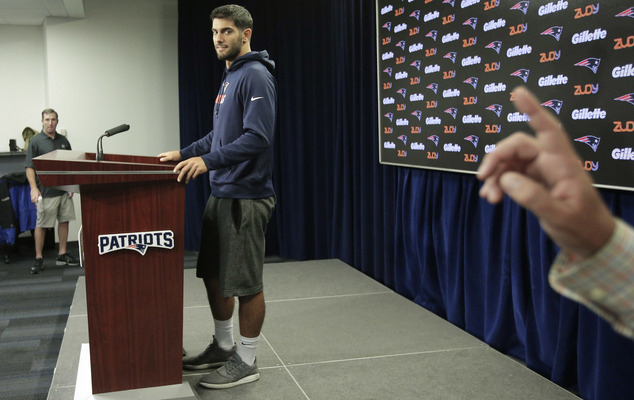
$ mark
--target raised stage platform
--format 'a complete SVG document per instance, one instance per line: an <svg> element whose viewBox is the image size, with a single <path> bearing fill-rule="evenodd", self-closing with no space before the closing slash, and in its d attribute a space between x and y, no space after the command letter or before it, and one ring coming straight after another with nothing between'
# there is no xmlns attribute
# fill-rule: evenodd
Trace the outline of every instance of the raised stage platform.
<svg viewBox="0 0 634 400"><path fill-rule="evenodd" d="M401 296L339 260L319 260L302 262L266 263L264 276L267 311L257 359L261 377L260 381L225 390L213 391L198 386L197 382L206 371L195 373L184 371L183 379L200 399L266 399L283 400L308 399L312 400L355 399L468 399L472 400L511 399L578 399L578 397L535 373L448 322ZM85 287L84 277L79 277L48 400L144 399L138 395L122 393L92 396L86 388L90 382L84 357L79 357L88 342ZM184 269L184 347L191 354L201 351L208 345L213 333L213 324L202 282L196 278L194 269ZM153 400L178 398L155 395ZM237 333L237 309L234 324Z"/></svg>

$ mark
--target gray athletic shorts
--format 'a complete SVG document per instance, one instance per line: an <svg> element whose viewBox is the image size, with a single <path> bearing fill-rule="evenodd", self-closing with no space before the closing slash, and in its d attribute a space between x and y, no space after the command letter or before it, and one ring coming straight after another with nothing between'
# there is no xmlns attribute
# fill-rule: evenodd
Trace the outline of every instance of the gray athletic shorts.
<svg viewBox="0 0 634 400"><path fill-rule="evenodd" d="M218 278L222 292L222 297L245 296L256 294L263 290L262 276L265 250L265 233L276 202L275 197L259 199L237 199L217 198L210 196L204 212L201 233L201 239L197 265L197 278Z"/></svg>
<svg viewBox="0 0 634 400"><path fill-rule="evenodd" d="M65 193L59 196L43 198L42 201L42 211L37 211L36 227L47 228L51 228L55 226L56 219L60 223L75 221L75 215L73 199L68 197L68 194Z"/></svg>

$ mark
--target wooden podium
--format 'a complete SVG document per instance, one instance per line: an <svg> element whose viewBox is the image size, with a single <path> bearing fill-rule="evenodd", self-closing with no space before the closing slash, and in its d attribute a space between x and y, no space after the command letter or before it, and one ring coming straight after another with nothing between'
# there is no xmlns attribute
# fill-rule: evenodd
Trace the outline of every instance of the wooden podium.
<svg viewBox="0 0 634 400"><path fill-rule="evenodd" d="M96 161L95 154L72 151L55 151L33 159L34 165L40 180L44 186L54 186L81 194L83 262L85 269L92 388L93 394L176 384L182 384L183 275L184 261L184 218L185 196L184 185L177 182L173 171L175 163L160 163L156 157L117 155L104 155L104 161Z"/></svg>

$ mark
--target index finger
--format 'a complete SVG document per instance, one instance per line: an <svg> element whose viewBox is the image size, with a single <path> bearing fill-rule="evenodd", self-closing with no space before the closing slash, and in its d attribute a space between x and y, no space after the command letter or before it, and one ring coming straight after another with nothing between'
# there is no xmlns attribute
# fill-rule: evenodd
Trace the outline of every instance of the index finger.
<svg viewBox="0 0 634 400"><path fill-rule="evenodd" d="M519 86L513 90L515 101L514 105L517 110L528 115L530 119L528 123L534 131L539 141L543 143L548 151L559 152L574 153L574 151L569 138L562 127L558 119L550 113L528 89L523 86Z"/></svg>

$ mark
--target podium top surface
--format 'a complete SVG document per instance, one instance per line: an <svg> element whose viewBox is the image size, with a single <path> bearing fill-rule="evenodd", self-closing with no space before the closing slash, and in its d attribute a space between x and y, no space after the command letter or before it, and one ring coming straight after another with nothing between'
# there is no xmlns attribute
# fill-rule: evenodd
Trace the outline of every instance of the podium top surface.
<svg viewBox="0 0 634 400"><path fill-rule="evenodd" d="M61 150L56 150L40 156L33 158L35 169L43 185L50 186L85 185L111 183L119 183L149 181L163 181L172 180L176 183L176 174L172 171L177 163L173 162L161 163L157 157L130 155L104 154L103 160L97 161L96 154L77 151Z"/></svg>

